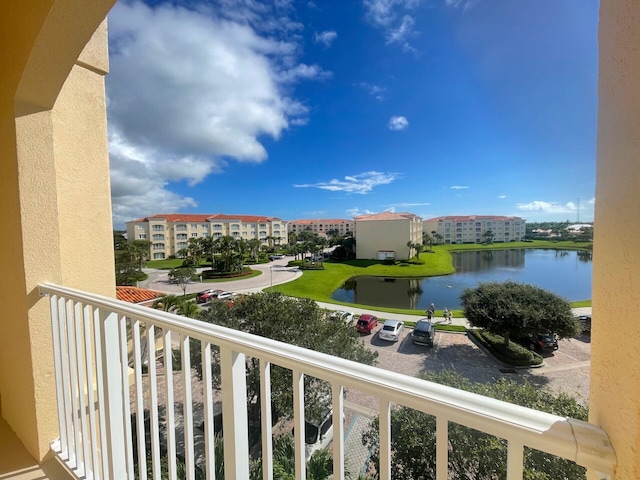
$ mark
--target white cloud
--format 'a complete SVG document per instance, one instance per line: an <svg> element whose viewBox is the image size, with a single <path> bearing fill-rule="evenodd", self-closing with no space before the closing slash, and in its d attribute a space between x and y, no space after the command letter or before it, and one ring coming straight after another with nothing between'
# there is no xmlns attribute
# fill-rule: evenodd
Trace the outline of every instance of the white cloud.
<svg viewBox="0 0 640 480"><path fill-rule="evenodd" d="M350 209L346 210L347 215L351 217L354 217L364 215L369 215L375 213L377 213L367 209L362 210L357 207L355 207Z"/></svg>
<svg viewBox="0 0 640 480"><path fill-rule="evenodd" d="M466 189L471 188L467 186L455 185L453 186L452 186L449 188L456 190Z"/></svg>
<svg viewBox="0 0 640 480"><path fill-rule="evenodd" d="M376 99L381 101L384 97L384 93L386 89L383 87L376 85L369 84L365 82L362 82L358 85L362 88L370 95Z"/></svg>
<svg viewBox="0 0 640 480"><path fill-rule="evenodd" d="M375 26L382 29L384 32L387 44L400 44L405 51L416 51L409 43L407 39L415 34L413 27L415 23L414 18L406 12L413 10L417 5L421 3L421 0L364 0L363 3L366 18Z"/></svg>
<svg viewBox="0 0 640 480"><path fill-rule="evenodd" d="M498 198L500 199L504 199L508 197L505 195L499 195Z"/></svg>
<svg viewBox="0 0 640 480"><path fill-rule="evenodd" d="M575 213L577 209L576 205L572 202L568 202L564 204L557 202L535 201L527 203L519 203L515 205L520 211L535 212L541 212L553 214L563 213Z"/></svg>
<svg viewBox="0 0 640 480"><path fill-rule="evenodd" d="M395 131L403 130L407 127L409 123L405 116L392 116L389 121L388 126L389 129Z"/></svg>
<svg viewBox="0 0 640 480"><path fill-rule="evenodd" d="M389 208L393 208L397 207L402 208L412 207L421 206L427 206L431 204L429 203L397 203L399 204L394 204L389 207Z"/></svg>
<svg viewBox="0 0 640 480"><path fill-rule="evenodd" d="M371 171L352 176L346 176L343 180L333 179L327 182L320 182L313 184L295 184L294 187L299 188L316 188L331 191L339 191L349 193L362 194L366 194L373 190L377 186L391 183L400 177L398 173L386 173Z"/></svg>
<svg viewBox="0 0 640 480"><path fill-rule="evenodd" d="M334 31L324 31L319 33L317 31L314 35L314 39L315 43L321 43L325 45L325 47L330 47L335 39L337 38L337 33Z"/></svg>
<svg viewBox="0 0 640 480"><path fill-rule="evenodd" d="M390 29L387 35L387 39L386 43L389 44L397 43L402 44L407 48L411 49L410 45L406 42L406 38L413 33L413 27L415 23L412 17L405 15L402 20L400 24L396 28Z"/></svg>
<svg viewBox="0 0 640 480"><path fill-rule="evenodd" d="M208 6L199 6L195 11L166 3L152 8L140 2L118 2L109 16L110 40L110 73L107 77L107 96L114 223L162 211L175 211L196 206L194 200L171 192L169 183L185 181L189 186L204 181L208 175L221 171L228 161L262 162L268 157L260 137L279 138L290 125L305 125L308 121L308 108L290 95L289 88L295 81L328 78L331 74L316 65L298 64L296 60L301 54L299 33L302 26L285 16L291 7L290 0L281 0L269 5L253 0L244 0L240 6L235 0L219 0L215 14Z"/></svg>
<svg viewBox="0 0 640 480"><path fill-rule="evenodd" d="M445 0L445 2L448 7L457 8L462 8L463 12L465 12L474 6L478 3L478 0Z"/></svg>
<svg viewBox="0 0 640 480"><path fill-rule="evenodd" d="M317 65L299 64L292 68L282 72L279 76L279 80L282 82L294 82L303 79L308 79L323 80L331 77L333 73L325 71Z"/></svg>

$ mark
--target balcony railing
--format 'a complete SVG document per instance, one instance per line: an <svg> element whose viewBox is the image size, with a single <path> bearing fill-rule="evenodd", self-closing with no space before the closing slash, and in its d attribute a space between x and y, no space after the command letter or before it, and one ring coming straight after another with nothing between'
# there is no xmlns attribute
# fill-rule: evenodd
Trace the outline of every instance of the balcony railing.
<svg viewBox="0 0 640 480"><path fill-rule="evenodd" d="M272 479L273 459L270 374L271 365L278 365L293 371L295 478L305 479L304 376L309 375L331 383L334 418L343 418L345 387L374 396L379 401L380 454L379 477L389 480L393 462L390 421L392 404L406 406L436 417L436 479L448 479L448 426L451 421L507 440L507 480L522 479L525 446L573 461L600 474L602 479L613 475L616 459L606 434L599 426L574 419L560 417L256 336L97 295L50 284L42 284L39 291L50 298L60 437L51 445L56 454L78 478L109 479L160 478L161 456L167 457L168 478L177 479L176 458L184 459L185 478L194 479L196 469L202 469L210 480L215 478L214 409L219 407L213 396L212 348L219 348L222 425L224 433L224 479L248 480L250 451L248 436L246 362L249 356L260 360L262 462L264 479ZM334 479L345 478L345 449L343 421L335 421L332 447ZM202 385L194 389L189 340L199 340L202 363ZM170 354L175 347L180 348L181 370L174 373ZM193 428L197 416L202 416L202 442ZM194 401L193 395L202 395L202 400ZM147 472L147 457L152 458Z"/></svg>

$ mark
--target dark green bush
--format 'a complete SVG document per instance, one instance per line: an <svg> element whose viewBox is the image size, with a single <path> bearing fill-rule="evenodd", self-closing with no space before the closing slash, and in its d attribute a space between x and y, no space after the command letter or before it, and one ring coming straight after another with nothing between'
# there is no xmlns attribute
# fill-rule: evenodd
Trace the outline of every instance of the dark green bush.
<svg viewBox="0 0 640 480"><path fill-rule="evenodd" d="M510 341L508 346L504 346L504 337L479 329L474 329L469 331L472 336L478 341L493 355L499 360L510 365L517 366L521 366L540 365L543 361L542 357L536 353L531 351L512 341Z"/></svg>

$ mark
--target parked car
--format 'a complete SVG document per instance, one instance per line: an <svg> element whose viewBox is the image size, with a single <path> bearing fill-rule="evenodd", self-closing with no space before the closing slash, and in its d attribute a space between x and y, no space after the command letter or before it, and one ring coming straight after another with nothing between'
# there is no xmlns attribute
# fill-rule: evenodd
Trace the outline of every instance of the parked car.
<svg viewBox="0 0 640 480"><path fill-rule="evenodd" d="M339 310L332 312L330 315L330 319L343 321L345 323L349 324L353 322L354 318L354 313L346 311L340 310Z"/></svg>
<svg viewBox="0 0 640 480"><path fill-rule="evenodd" d="M284 255L280 254L274 254L269 257L270 261L282 259L284 258Z"/></svg>
<svg viewBox="0 0 640 480"><path fill-rule="evenodd" d="M422 345L433 346L434 344L436 325L432 322L427 319L422 319L417 321L414 329L411 335L413 343Z"/></svg>
<svg viewBox="0 0 640 480"><path fill-rule="evenodd" d="M558 349L558 343L556 334L546 333L539 333L535 335L527 335L517 338L516 342L533 351L553 351Z"/></svg>
<svg viewBox="0 0 640 480"><path fill-rule="evenodd" d="M195 298L197 303L203 303L208 302L215 298L221 293L223 293L223 290L215 289L207 289L209 290L202 291L197 293Z"/></svg>
<svg viewBox="0 0 640 480"><path fill-rule="evenodd" d="M378 333L380 338L388 341L397 342L399 339L404 327L404 323L400 321L391 319L384 322L382 329Z"/></svg>
<svg viewBox="0 0 640 480"><path fill-rule="evenodd" d="M378 323L378 319L376 316L368 314L362 314L358 319L356 326L358 332L368 334L376 327Z"/></svg>
<svg viewBox="0 0 640 480"><path fill-rule="evenodd" d="M223 291L217 295L217 299L222 300L228 300L232 299L236 294L237 296L236 292L227 292Z"/></svg>
<svg viewBox="0 0 640 480"><path fill-rule="evenodd" d="M589 333L590 335L591 327L591 315L582 315L577 317L577 319L581 328L582 333Z"/></svg>

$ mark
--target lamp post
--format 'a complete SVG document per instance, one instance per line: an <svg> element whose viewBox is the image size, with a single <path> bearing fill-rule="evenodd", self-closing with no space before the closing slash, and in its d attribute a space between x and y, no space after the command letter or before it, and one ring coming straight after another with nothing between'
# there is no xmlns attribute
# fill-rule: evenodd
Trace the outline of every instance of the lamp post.
<svg viewBox="0 0 640 480"><path fill-rule="evenodd" d="M271 289L273 286L273 266L270 266L270 283Z"/></svg>

